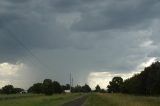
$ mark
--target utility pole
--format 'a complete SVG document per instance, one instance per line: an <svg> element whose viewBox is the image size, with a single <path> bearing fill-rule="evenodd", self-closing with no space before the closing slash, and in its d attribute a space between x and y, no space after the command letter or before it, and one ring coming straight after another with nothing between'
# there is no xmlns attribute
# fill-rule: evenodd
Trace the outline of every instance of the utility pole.
<svg viewBox="0 0 160 106"><path fill-rule="evenodd" d="M73 86L73 75L72 77L72 88Z"/></svg>
<svg viewBox="0 0 160 106"><path fill-rule="evenodd" d="M71 91L72 87L72 83L71 72L70 74L70 93Z"/></svg>
<svg viewBox="0 0 160 106"><path fill-rule="evenodd" d="M73 85L73 77L71 73L70 74L70 92L71 92Z"/></svg>

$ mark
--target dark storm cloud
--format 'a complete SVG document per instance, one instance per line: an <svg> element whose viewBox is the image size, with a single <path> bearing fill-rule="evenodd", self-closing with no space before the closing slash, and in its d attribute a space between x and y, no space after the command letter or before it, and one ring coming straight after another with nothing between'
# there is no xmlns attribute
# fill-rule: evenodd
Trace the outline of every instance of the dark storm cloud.
<svg viewBox="0 0 160 106"><path fill-rule="evenodd" d="M16 62L24 59L27 64L31 69L27 72L32 74L34 81L38 81L42 78L54 78L62 82L66 83L68 76L67 74L71 72L75 74L76 80L83 82L89 73L93 71L101 72L105 71L118 72L124 72L133 71L138 65L152 57L158 57L159 50L157 49L160 45L158 36L159 32L160 16L159 12L160 4L159 0L89 0L0 0L0 62ZM48 64L50 71L44 68L42 69L39 64L23 45L24 45L43 63Z"/></svg>
<svg viewBox="0 0 160 106"><path fill-rule="evenodd" d="M50 6L57 12L75 12L76 11L81 12L88 11L89 7L93 5L94 5L99 2L103 1L105 0L98 0L100 1L94 0L66 0L68 1L64 0L53 0L55 1L51 0L50 1Z"/></svg>
<svg viewBox="0 0 160 106"><path fill-rule="evenodd" d="M49 15L50 14L49 12L44 14L42 10L40 5L36 5L30 1L29 0L25 2L24 2L17 0L15 2L8 0L9 1L4 1L3 0L4 4L1 8L2 12L0 12L0 28L1 34L0 38L1 56L2 57L8 57L9 53L11 57L15 57L27 54L25 49L18 41L14 39L18 39L20 41L30 49L39 49L43 48L44 49L63 48L67 46L68 46L69 42L68 41L68 32L62 25L58 25L55 20L55 16L53 14ZM18 2L22 3L26 3L26 6L25 4L21 4L17 5ZM1 61L11 61L9 60L4 60L1 58ZM28 8L24 8L29 4L30 4ZM31 8L32 6L33 4L33 9ZM21 52L21 51L25 51L26 52Z"/></svg>
<svg viewBox="0 0 160 106"><path fill-rule="evenodd" d="M14 3L25 3L31 0L6 0L6 1Z"/></svg>
<svg viewBox="0 0 160 106"><path fill-rule="evenodd" d="M114 0L112 1L107 1L102 5L100 2L96 5L101 5L103 6L102 7L96 8L92 8L92 10L88 11L84 11L86 12L82 13L82 19L78 22L73 25L73 29L75 29L83 31L94 31L110 29L121 29L136 28L147 27L147 25L151 23L152 19L159 17L158 11L159 9L160 2L157 0L149 1L151 0L142 0L138 1L126 0L120 1Z"/></svg>
<svg viewBox="0 0 160 106"><path fill-rule="evenodd" d="M159 1L155 0L151 1L147 0L136 1L128 0L119 1L115 0L108 0L106 1L102 0L98 1L94 0L95 1L89 0L67 0L69 1L63 0L49 0L45 1L41 0L37 1L33 0L28 0L24 1L16 0L17 1L7 0L8 1L3 0L2 2L3 6L1 8L2 12L0 12L1 38L1 46L4 55L7 50L7 52L19 55L18 51L21 51L23 47L11 38L11 36L15 36L21 41L29 48L34 50L35 49L53 49L71 47L78 49L82 49L86 50L92 48L96 46L104 46L107 44L100 45L97 43L103 39L112 39L114 35L109 33L104 30L112 29L115 33L116 30L121 28L126 29L135 27L140 28L137 26L143 26L152 21L152 19L159 17L158 11ZM64 25L57 22L57 16L60 14L66 14L69 13L79 13L80 20L72 23L68 29ZM118 33L125 33L125 31L121 31ZM88 31L90 32L83 33L83 31ZM128 38L124 38L124 40L128 40ZM105 32L95 32L98 31L103 31ZM117 46L113 49L118 49ZM108 44L110 46L112 42ZM90 33L93 31L95 33ZM120 36L123 34L119 34ZM8 48L8 50L5 49Z"/></svg>
<svg viewBox="0 0 160 106"><path fill-rule="evenodd" d="M0 16L0 21L1 25L0 23L0 28L3 28L5 24L6 26L7 24L19 19L20 19L19 15L18 17L17 14L11 13L1 13Z"/></svg>

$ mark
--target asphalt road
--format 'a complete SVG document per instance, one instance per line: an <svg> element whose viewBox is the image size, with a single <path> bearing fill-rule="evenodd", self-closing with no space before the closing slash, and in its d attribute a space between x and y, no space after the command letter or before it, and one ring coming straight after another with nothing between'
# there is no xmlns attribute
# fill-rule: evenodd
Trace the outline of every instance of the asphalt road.
<svg viewBox="0 0 160 106"><path fill-rule="evenodd" d="M62 106L81 106L86 100L88 96L85 96L81 97L73 101L63 104Z"/></svg>

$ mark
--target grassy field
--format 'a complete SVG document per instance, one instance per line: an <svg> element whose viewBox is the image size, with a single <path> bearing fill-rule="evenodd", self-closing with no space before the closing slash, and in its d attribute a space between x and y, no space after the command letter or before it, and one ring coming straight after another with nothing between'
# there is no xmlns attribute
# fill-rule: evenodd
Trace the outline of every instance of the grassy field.
<svg viewBox="0 0 160 106"><path fill-rule="evenodd" d="M41 96L43 95L37 94L18 94L6 95L2 94L4 95L0 94L0 101L3 100L12 99L25 98L32 97Z"/></svg>
<svg viewBox="0 0 160 106"><path fill-rule="evenodd" d="M1 99L0 102L0 106L59 106L64 103L75 99L76 98L77 98L83 95L84 94L61 94L57 95L50 96L36 95L28 95L28 97L24 97L23 95L12 95L8 96L4 95L1 95L0 98L8 98L6 99ZM21 98L19 97L22 96ZM25 96L27 96L26 94Z"/></svg>
<svg viewBox="0 0 160 106"><path fill-rule="evenodd" d="M147 97L139 96L135 96L120 94L102 94L98 93L100 94L91 94L85 103L84 106L160 106L160 97Z"/></svg>
<svg viewBox="0 0 160 106"><path fill-rule="evenodd" d="M93 94L89 94L88 98L84 104L83 106L160 106L160 97L154 97L136 96L120 94L96 93L91 93ZM87 94L82 94L79 93L75 94L62 94L50 96L38 95L29 94L17 95L0 95L0 106L58 106L62 105L62 104L73 100Z"/></svg>

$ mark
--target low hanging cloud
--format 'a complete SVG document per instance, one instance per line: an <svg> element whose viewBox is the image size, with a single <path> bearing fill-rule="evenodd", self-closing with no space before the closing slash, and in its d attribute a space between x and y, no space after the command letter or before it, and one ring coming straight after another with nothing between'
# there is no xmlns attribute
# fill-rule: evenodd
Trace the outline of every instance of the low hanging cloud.
<svg viewBox="0 0 160 106"><path fill-rule="evenodd" d="M15 83L14 80L15 80L19 77L22 72L20 71L23 71L24 67L25 67L24 64L20 63L15 64L7 63L1 63L0 66L0 80L1 84L0 82L0 87L5 86L3 85ZM18 84L15 85L18 86Z"/></svg>
<svg viewBox="0 0 160 106"><path fill-rule="evenodd" d="M13 65L15 64L6 63L2 63L1 65L0 63L0 75L1 77L6 76L18 76L18 71L20 71L22 69L23 65L24 64L17 64Z"/></svg>
<svg viewBox="0 0 160 106"><path fill-rule="evenodd" d="M132 73L119 73L105 72L91 72L88 77L88 83L92 89L95 89L96 85L98 85L103 89L107 89L107 85L109 84L109 81L111 81L113 77L118 76L123 77L121 78L126 79L132 76L134 74Z"/></svg>
<svg viewBox="0 0 160 106"><path fill-rule="evenodd" d="M0 88L6 85L13 85L14 87L18 87L23 88L27 90L33 83L38 81L39 82L43 80L39 78L39 80L35 79L36 77L35 75L37 71L30 66L27 65L21 62L16 62L15 64L4 62L6 63L1 63L0 66ZM39 73L37 73L37 76L41 77Z"/></svg>

